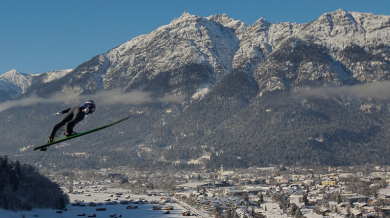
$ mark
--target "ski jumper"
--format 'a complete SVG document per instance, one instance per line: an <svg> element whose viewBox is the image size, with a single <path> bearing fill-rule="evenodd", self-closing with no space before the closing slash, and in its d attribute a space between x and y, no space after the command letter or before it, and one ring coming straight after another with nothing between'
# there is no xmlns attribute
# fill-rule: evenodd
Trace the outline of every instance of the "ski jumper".
<svg viewBox="0 0 390 218"><path fill-rule="evenodd" d="M61 114L66 113L65 117L57 124L53 127L49 137L52 139L54 138L56 132L63 126L65 126L65 129L66 133L71 134L73 131L74 126L85 118L85 116L93 113L95 108L94 109L94 105L92 109L91 104L86 103L84 104L79 104L79 105L72 108L69 108L65 110L59 112L56 114Z"/></svg>

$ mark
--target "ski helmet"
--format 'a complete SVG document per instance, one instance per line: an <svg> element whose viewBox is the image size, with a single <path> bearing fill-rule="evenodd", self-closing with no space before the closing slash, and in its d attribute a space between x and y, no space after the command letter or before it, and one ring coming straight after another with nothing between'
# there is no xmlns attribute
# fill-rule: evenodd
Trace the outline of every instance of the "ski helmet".
<svg viewBox="0 0 390 218"><path fill-rule="evenodd" d="M90 100L89 100L85 103L88 104L91 111L94 112L96 108L96 105L94 101Z"/></svg>

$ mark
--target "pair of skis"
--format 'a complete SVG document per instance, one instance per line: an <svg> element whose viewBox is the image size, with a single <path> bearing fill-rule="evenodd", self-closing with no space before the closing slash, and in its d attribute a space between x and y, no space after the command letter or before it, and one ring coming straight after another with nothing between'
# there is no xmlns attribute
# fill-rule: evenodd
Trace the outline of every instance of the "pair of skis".
<svg viewBox="0 0 390 218"><path fill-rule="evenodd" d="M37 150L41 150L44 151L52 145L66 141L72 139L88 134L94 132L104 129L111 126L115 125L128 119L132 116L132 115L117 121L100 127L83 132L73 135L70 136L62 139L56 140L50 143L33 148L33 151Z"/></svg>

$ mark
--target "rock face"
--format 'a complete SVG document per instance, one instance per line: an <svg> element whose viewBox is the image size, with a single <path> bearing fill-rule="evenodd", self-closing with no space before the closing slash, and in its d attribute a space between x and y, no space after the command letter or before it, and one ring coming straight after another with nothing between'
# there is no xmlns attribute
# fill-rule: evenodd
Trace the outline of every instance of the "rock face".
<svg viewBox="0 0 390 218"><path fill-rule="evenodd" d="M303 24L289 23L272 24L261 18L251 25L233 19L224 14L203 18L183 12L182 16L148 34L139 36L106 53L95 57L72 70L46 73L35 76L11 71L0 77L0 101L26 97L33 94L46 99L56 93L88 97L111 90L118 89L128 93L136 91L148 94L148 98L160 100L141 105L128 104L112 105L101 105L99 121L88 121L91 125L105 123L112 119L125 113L137 114L126 129L131 132L126 134L117 127L97 137L91 145L76 147L78 151L87 150L84 161L95 167L154 161L160 164L180 163L201 157L206 153L211 155L210 161L204 161L211 166L242 166L276 164L321 164L338 165L363 163L371 158L361 158L362 151L379 156L374 160L379 164L389 163L383 156L388 139L382 135L388 130L386 123L390 107L387 95L379 95L388 91L390 48L390 16L345 11L341 10L324 14L312 22ZM14 111L2 111L0 115L8 122L7 127L0 127L0 132L13 129L3 149L17 155L11 148L15 141L11 134L35 134L20 130L27 117L16 116ZM55 109L47 104L19 109L42 114ZM31 115L36 128L42 128L49 119ZM118 157L119 162L100 161L92 159L94 155L100 157ZM166 100L173 96L184 96L179 102ZM103 143L113 144L110 151ZM80 143L92 138L85 138L75 142ZM92 149L100 147L103 154ZM33 155L30 160L37 161Z"/></svg>

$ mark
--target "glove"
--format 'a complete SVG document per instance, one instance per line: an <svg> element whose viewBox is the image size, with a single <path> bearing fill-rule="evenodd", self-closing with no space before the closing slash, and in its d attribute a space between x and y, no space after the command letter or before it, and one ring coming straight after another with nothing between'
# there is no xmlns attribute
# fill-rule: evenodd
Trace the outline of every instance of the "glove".
<svg viewBox="0 0 390 218"><path fill-rule="evenodd" d="M62 114L62 111L55 113L54 116Z"/></svg>

